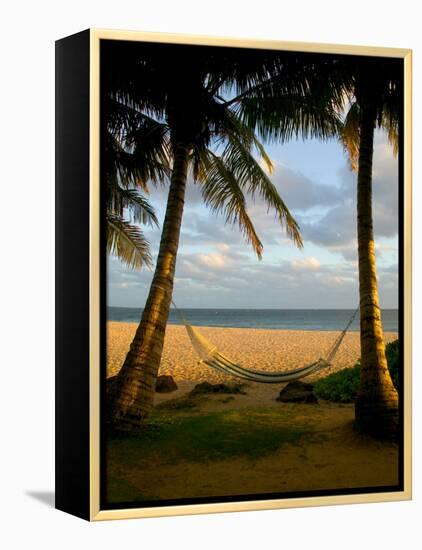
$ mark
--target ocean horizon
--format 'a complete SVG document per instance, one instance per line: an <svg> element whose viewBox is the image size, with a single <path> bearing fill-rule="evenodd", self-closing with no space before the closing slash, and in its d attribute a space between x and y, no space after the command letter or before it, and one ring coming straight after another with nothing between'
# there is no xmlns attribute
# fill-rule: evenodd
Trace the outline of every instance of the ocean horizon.
<svg viewBox="0 0 422 550"><path fill-rule="evenodd" d="M197 326L202 326L236 328L250 328L296 330L325 331L333 331L342 330L350 318L354 310L350 309L246 309L224 308L179 308L190 324ZM107 321L139 323L143 308L138 308L107 306ZM383 328L385 332L398 332L399 320L398 309L382 309L382 316ZM179 313L171 307L168 324L182 325ZM358 315L348 330L352 331L359 331Z"/></svg>

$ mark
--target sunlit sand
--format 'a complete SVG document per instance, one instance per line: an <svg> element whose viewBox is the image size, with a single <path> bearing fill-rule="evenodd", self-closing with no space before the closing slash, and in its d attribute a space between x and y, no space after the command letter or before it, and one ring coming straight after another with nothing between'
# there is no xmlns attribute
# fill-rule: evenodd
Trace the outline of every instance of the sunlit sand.
<svg viewBox="0 0 422 550"><path fill-rule="evenodd" d="M229 328L199 327L200 332L226 355L236 362L248 368L277 371L303 366L324 356L337 336L339 332ZM202 364L198 365L198 358L193 349L184 327L179 325L167 325L164 349L159 374L171 374L177 382L183 385L206 380L212 383L230 381L230 377ZM117 374L124 360L137 326L135 323L125 323L109 321L107 327L107 376ZM353 366L360 355L359 332L348 332L336 356L332 366L321 372L306 379L311 381L316 378L344 368ZM385 333L386 344L397 338L397 333ZM258 389L262 384L252 384Z"/></svg>

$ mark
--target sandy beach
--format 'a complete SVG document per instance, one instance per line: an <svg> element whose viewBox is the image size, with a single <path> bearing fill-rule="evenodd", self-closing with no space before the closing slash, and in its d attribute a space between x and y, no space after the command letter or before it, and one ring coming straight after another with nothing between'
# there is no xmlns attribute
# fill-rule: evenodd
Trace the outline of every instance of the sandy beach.
<svg viewBox="0 0 422 550"><path fill-rule="evenodd" d="M186 403L191 389L199 382L234 382L232 378L199 364L183 326L168 325L160 374L172 374L179 388L173 393L155 395L154 423L163 430L145 442L140 438L110 440L107 458L108 480L107 493L111 503L172 498L190 498L229 495L385 486L395 486L398 482L398 449L396 443L376 441L357 432L354 427L354 405L320 402L313 405L277 402L276 398L283 385L247 383L241 395L204 395ZM294 368L318 359L330 346L339 333L333 332L299 331L200 327L200 332L224 353L244 366L271 371ZM118 372L136 329L135 323L108 322L108 377ZM359 333L355 332L347 335L332 365L326 373L354 365L360 354ZM251 452L273 442L275 446L258 456L249 456ZM385 333L386 342L396 339L397 333ZM305 380L309 381L326 374L322 372ZM212 439L211 449L206 442Z"/></svg>
<svg viewBox="0 0 422 550"><path fill-rule="evenodd" d="M217 346L220 351L242 366L269 371L277 371L299 367L312 362L323 356L330 347L339 333L327 331L310 331L200 327L199 332ZM202 364L198 366L198 357L192 347L184 327L179 325L168 325L166 335L163 356L159 373L172 375L176 381L184 386L206 380L212 383L229 381L229 377ZM107 377L117 374L123 362L136 329L137 324L108 321L107 330ZM346 336L331 366L326 371L313 375L314 379L344 368L353 366L360 355L359 332L350 332ZM385 333L386 344L397 338L397 333ZM312 382L312 376L307 379ZM258 383L253 386L263 386Z"/></svg>

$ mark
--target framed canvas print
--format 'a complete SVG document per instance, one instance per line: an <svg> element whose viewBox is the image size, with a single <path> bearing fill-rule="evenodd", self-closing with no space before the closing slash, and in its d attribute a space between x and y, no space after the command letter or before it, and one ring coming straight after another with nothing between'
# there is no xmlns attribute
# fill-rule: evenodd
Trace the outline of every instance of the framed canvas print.
<svg viewBox="0 0 422 550"><path fill-rule="evenodd" d="M411 495L411 51L399 49L256 41L90 29L56 42L56 507L88 520L410 499Z"/></svg>

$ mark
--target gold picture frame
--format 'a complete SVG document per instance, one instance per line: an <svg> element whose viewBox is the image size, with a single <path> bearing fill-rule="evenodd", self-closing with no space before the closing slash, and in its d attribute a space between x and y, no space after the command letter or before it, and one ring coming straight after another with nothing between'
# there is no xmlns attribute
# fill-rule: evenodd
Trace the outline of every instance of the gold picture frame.
<svg viewBox="0 0 422 550"><path fill-rule="evenodd" d="M276 41L240 39L201 36L98 29L90 29L85 36L85 44L89 44L88 58L89 70L89 233L86 237L89 243L89 273L88 277L89 293L89 354L86 358L85 372L88 367L89 389L89 426L88 433L89 485L83 489L84 503L80 510L75 502L69 504L64 496L59 496L57 507L93 521L132 518L272 509L407 500L412 498L412 455L411 362L412 300L411 259L412 238L411 219L412 139L412 50L405 49ZM406 398L403 404L404 429L403 438L403 490L391 492L373 492L366 494L344 494L340 495L245 501L132 508L105 510L100 508L100 440L101 436L100 423L101 353L100 330L100 259L101 255L100 238L100 40L140 41L173 44L217 46L352 55L401 58L404 63L404 125L403 148L404 192L403 210L404 221L403 242L403 300L404 394ZM63 449L58 452L59 471L57 476L61 477L71 466L60 466L65 459L66 443L62 442ZM59 379L57 389L60 401L66 409L66 399L63 395L64 390ZM66 431L69 423L62 415L59 427ZM58 61L59 73L65 59L60 53ZM58 492L65 493L69 488L66 482ZM60 41L70 45L72 37ZM58 364L57 368L62 373L63 366ZM69 411L61 412L70 415Z"/></svg>

